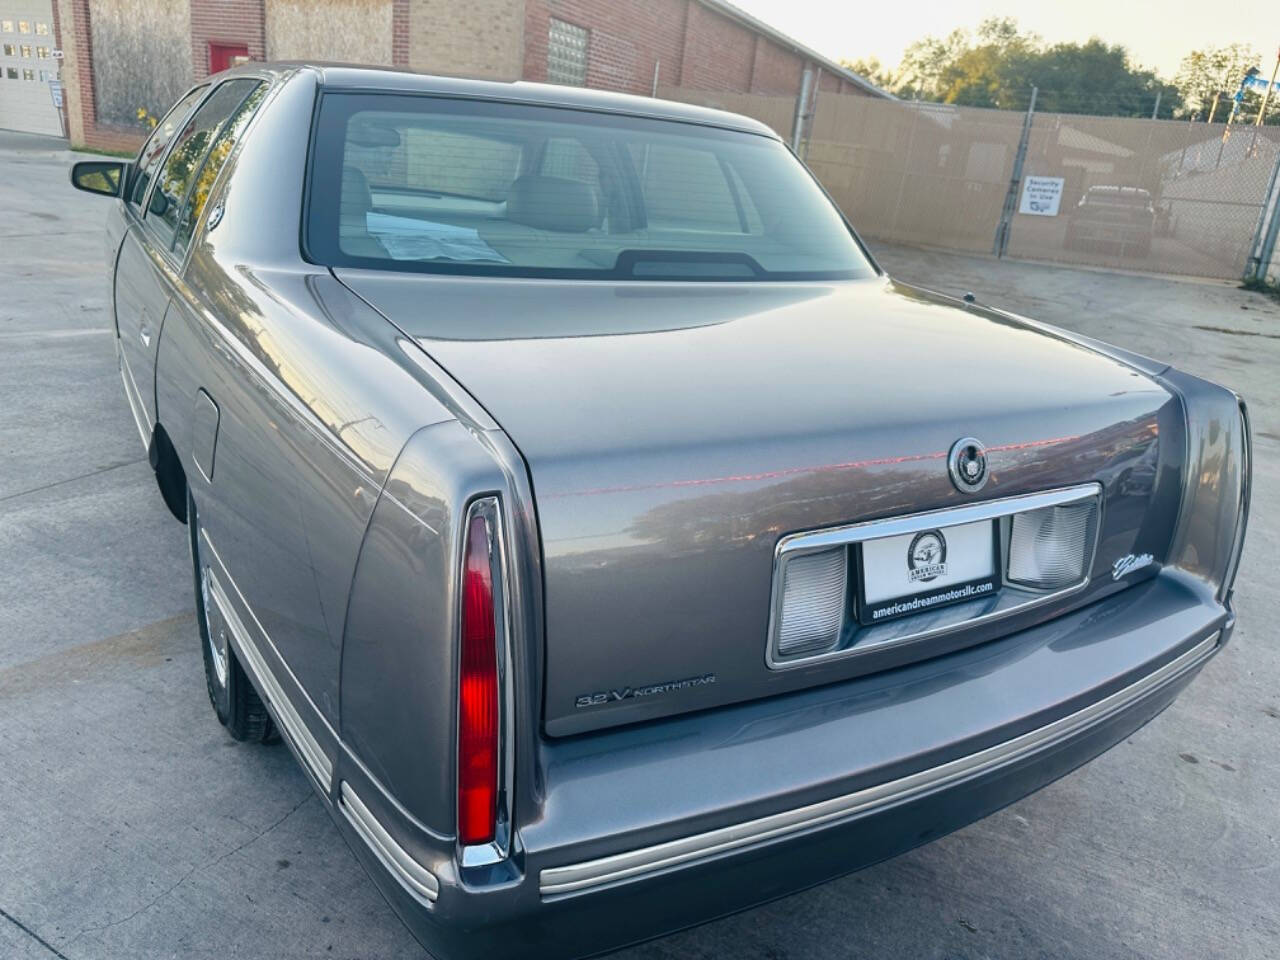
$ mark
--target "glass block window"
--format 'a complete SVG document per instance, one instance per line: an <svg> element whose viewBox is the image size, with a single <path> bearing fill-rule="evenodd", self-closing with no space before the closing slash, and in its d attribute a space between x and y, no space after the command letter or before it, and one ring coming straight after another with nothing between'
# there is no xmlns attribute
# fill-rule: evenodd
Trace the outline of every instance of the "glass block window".
<svg viewBox="0 0 1280 960"><path fill-rule="evenodd" d="M586 86L589 30L552 17L550 21L549 32L547 78L549 82L577 86Z"/></svg>

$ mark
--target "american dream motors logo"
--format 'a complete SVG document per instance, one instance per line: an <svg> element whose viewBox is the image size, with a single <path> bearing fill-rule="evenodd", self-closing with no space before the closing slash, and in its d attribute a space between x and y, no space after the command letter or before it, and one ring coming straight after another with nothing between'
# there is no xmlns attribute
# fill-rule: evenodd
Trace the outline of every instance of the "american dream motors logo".
<svg viewBox="0 0 1280 960"><path fill-rule="evenodd" d="M920 531L912 540L907 553L908 577L911 582L929 582L947 574L946 554L947 550L946 540L940 529Z"/></svg>

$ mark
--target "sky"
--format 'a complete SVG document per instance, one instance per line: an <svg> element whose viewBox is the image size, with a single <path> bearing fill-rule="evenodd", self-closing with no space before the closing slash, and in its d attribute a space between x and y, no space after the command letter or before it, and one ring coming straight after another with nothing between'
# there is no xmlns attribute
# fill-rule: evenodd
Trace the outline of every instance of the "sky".
<svg viewBox="0 0 1280 960"><path fill-rule="evenodd" d="M1139 65L1154 69L1170 80L1183 56L1193 49L1246 41L1260 51L1269 68L1280 40L1280 7L1263 0L1236 0L1221 9L1200 0L1166 0L1160 4L1130 0L1089 0L1014 2L998 0L912 0L904 4L876 4L854 0L732 0L738 6L833 60L876 57L888 67L896 66L906 46L927 34L944 35L957 27L973 27L987 16L1013 16L1023 29L1039 33L1047 42L1083 42L1095 34L1108 43L1125 45Z"/></svg>

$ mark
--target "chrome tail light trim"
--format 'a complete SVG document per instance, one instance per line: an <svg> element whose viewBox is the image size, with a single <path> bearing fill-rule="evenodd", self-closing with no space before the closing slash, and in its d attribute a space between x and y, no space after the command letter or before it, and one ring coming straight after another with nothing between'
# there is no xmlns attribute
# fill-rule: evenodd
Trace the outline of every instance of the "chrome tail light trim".
<svg viewBox="0 0 1280 960"><path fill-rule="evenodd" d="M1214 653L1222 631L1215 631L1187 651L1128 686L1073 713L1027 733L985 749L926 770L814 804L695 835L592 860L541 870L538 887L543 898L583 891L681 866L869 813L883 807L908 801L946 786L988 772L1040 750L1047 749L1120 712L1157 689L1198 667Z"/></svg>
<svg viewBox="0 0 1280 960"><path fill-rule="evenodd" d="M465 533L476 515L485 516L491 539L491 562L495 584L494 595L499 695L498 729L498 805L495 838L491 843L457 846L457 860L462 868L487 866L504 861L510 856L513 830L514 750L514 680L511 668L513 660L509 562L506 553L508 533L500 499L495 496L485 496L472 500L464 516L460 545L466 541ZM461 639L461 598L459 598L459 610L456 628L459 650ZM463 560L460 555L457 562L460 584Z"/></svg>
<svg viewBox="0 0 1280 960"><path fill-rule="evenodd" d="M1252 436L1250 419L1246 403L1241 399L1238 403L1240 413L1243 444L1240 471L1241 476L1238 512L1228 564L1219 593L1219 599L1225 599L1233 589L1244 545L1251 499L1252 481Z"/></svg>

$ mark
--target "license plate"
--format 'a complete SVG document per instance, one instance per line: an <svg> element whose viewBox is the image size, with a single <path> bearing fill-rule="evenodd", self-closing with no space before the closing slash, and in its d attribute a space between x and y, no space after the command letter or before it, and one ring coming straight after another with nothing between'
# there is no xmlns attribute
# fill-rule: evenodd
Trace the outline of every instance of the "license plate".
<svg viewBox="0 0 1280 960"><path fill-rule="evenodd" d="M992 596L998 588L996 569L996 521L984 520L969 523L923 530L913 533L865 541L860 546L859 583L857 610L859 621L867 627L900 617L926 612L948 605Z"/></svg>

